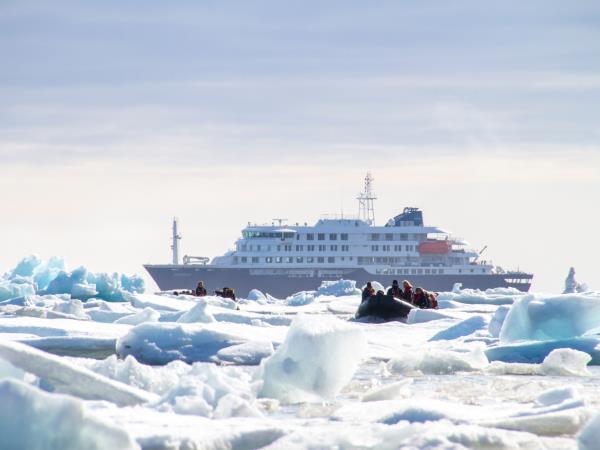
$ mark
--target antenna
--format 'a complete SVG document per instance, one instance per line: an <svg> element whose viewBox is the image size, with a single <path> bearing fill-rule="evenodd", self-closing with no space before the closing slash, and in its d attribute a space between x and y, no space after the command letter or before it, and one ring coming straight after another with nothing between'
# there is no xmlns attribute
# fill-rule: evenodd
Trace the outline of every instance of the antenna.
<svg viewBox="0 0 600 450"><path fill-rule="evenodd" d="M373 189L373 183L374 179L369 171L367 173L364 180L364 191L360 193L357 197L359 204L359 218L365 221L370 225L375 226L374 200L378 198L374 196Z"/></svg>
<svg viewBox="0 0 600 450"><path fill-rule="evenodd" d="M172 227L172 243L171 247L172 251L172 265L179 265L179 241L182 237L178 233L178 219L174 217Z"/></svg>
<svg viewBox="0 0 600 450"><path fill-rule="evenodd" d="M273 221L274 222L278 222L278 226L281 227L284 221L286 221L289 219L281 218L276 218L272 219Z"/></svg>

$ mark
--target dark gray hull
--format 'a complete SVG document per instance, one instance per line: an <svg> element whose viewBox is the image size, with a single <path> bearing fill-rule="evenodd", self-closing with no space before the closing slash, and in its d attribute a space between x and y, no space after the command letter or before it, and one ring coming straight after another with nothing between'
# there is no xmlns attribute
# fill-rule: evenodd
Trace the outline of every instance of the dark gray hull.
<svg viewBox="0 0 600 450"><path fill-rule="evenodd" d="M193 289L201 279L210 293L225 286L233 288L239 297L245 297L251 289L257 289L278 298L282 298L303 290L316 290L323 280L339 280L341 275L331 276L316 270L312 271L314 276L299 277L283 273L267 274L257 274L246 268L221 268L213 266L189 265L146 265L144 266L161 290L184 289ZM415 287L419 286L431 291L450 291L456 283L462 283L462 287L481 290L500 287L512 287L524 292L529 290L533 275L525 273L454 275L374 275L362 269L336 269L342 274L342 278L356 281L359 288L369 281L377 281L388 287L394 279L408 279ZM328 268L328 273L337 270Z"/></svg>

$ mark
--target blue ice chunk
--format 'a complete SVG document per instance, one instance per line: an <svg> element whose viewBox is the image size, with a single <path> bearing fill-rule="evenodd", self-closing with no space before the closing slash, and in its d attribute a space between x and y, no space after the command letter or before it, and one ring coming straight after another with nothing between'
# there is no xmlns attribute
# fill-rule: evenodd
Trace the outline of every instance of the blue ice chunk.
<svg viewBox="0 0 600 450"><path fill-rule="evenodd" d="M470 335L479 330L481 330L487 327L488 322L486 318L480 315L476 315L462 321L446 329L439 332L429 339L429 341L446 340L451 340Z"/></svg>
<svg viewBox="0 0 600 450"><path fill-rule="evenodd" d="M505 319L500 332L500 342L507 343L522 341L551 341L562 340L582 336L600 326L600 293L587 293L585 294L573 294L544 297L528 295L520 299L512 306Z"/></svg>
<svg viewBox="0 0 600 450"><path fill-rule="evenodd" d="M43 289L47 288L50 282L57 277L58 273L65 270L65 263L63 258L57 257L52 257L38 265L34 270L33 279L38 289Z"/></svg>
<svg viewBox="0 0 600 450"><path fill-rule="evenodd" d="M11 278L18 276L24 276L28 277L32 276L36 267L40 265L41 261L40 258L35 255L29 255L21 260L13 270L12 269Z"/></svg>
<svg viewBox="0 0 600 450"><path fill-rule="evenodd" d="M128 276L124 274L121 274L121 285L122 289L128 292L135 293L144 293L145 289L145 282L140 276L136 275Z"/></svg>
<svg viewBox="0 0 600 450"><path fill-rule="evenodd" d="M3 301L18 297L33 295L35 294L35 290L33 285L29 283L24 283L20 282L14 283L9 280L0 280L0 301Z"/></svg>
<svg viewBox="0 0 600 450"><path fill-rule="evenodd" d="M69 274L64 271L60 271L56 277L56 278L51 281L46 289L38 292L42 295L53 294L69 294L75 299L86 300L93 297L97 294L95 286L87 283L87 270L83 267L79 267Z"/></svg>
<svg viewBox="0 0 600 450"><path fill-rule="evenodd" d="M542 363L544 359L552 350L564 348L568 348L581 351L589 354L592 358L591 365L600 365L600 336L589 336L585 337L580 337L549 341L533 341L509 344L490 347L484 351L490 361L497 361L521 363L533 363L537 364Z"/></svg>

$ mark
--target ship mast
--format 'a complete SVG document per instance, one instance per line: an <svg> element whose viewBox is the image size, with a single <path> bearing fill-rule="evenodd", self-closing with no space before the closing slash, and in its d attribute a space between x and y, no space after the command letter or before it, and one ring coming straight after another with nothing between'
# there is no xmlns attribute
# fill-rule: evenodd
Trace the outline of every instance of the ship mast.
<svg viewBox="0 0 600 450"><path fill-rule="evenodd" d="M172 227L172 243L171 247L172 251L172 265L179 265L179 241L182 237L178 233L178 219L174 217Z"/></svg>
<svg viewBox="0 0 600 450"><path fill-rule="evenodd" d="M375 224L374 201L378 198L374 196L373 189L373 183L374 179L369 171L364 180L364 190L357 197L359 204L359 218L367 223L372 226L376 225Z"/></svg>

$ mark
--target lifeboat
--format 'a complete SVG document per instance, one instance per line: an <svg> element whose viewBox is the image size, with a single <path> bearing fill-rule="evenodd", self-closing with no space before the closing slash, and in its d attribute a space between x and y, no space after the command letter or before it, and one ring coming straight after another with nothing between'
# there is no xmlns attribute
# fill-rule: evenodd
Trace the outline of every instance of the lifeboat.
<svg viewBox="0 0 600 450"><path fill-rule="evenodd" d="M418 249L419 254L445 254L450 252L451 248L451 242L447 240L431 240L429 241L425 241L419 244Z"/></svg>

